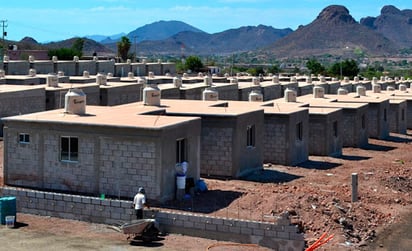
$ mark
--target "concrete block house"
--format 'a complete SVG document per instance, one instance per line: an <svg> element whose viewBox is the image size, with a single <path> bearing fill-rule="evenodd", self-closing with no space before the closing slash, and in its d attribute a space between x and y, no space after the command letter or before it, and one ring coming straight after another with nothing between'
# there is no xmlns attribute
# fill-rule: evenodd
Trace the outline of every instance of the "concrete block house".
<svg viewBox="0 0 412 251"><path fill-rule="evenodd" d="M155 106L131 105L112 107L89 106L81 108L85 101L81 95L75 96L65 103L69 104L69 108L54 110L4 118L4 179L6 185L26 187L41 190L93 195L104 194L108 197L121 198L132 198L140 185L146 188L148 199L163 201L174 198L176 187L175 164L186 160L190 166L186 175L197 180L200 176L200 117L161 116L155 115L140 115L157 110L161 114L161 108ZM67 93L79 93L79 90L72 90Z"/></svg>

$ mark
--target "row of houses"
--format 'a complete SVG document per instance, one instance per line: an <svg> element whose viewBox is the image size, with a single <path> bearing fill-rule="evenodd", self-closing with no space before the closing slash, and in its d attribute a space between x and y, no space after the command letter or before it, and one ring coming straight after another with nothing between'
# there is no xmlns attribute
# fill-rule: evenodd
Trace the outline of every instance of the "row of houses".
<svg viewBox="0 0 412 251"><path fill-rule="evenodd" d="M141 93L143 101L107 106L89 104L89 96L86 83L68 89L64 96L64 107L3 118L4 128L4 176L6 184L37 189L96 195L103 194L114 197L129 198L134 195L137 186L146 186L150 200L164 201L174 198L176 189L176 163L186 162L190 164L186 176L197 180L201 177L225 177L236 178L261 169L265 162L292 166L306 161L310 155L337 156L341 155L343 147L365 147L368 143L368 138L386 139L390 132L403 133L409 128L407 107L410 97L406 82L389 84L398 84L398 90L382 91L382 84L377 80L361 83L356 81L350 87L356 86L356 92L348 92L349 82L339 85L336 94L327 94L328 90L335 87L337 81L313 83L304 82L305 86L312 84L312 94L298 95L300 83L293 79L283 83L276 76L267 83L254 80L250 82L231 79L226 82L219 80L215 84L211 78L201 77L201 82L184 83L172 78L170 83L164 83L164 78L149 77ZM284 91L282 96L265 101L263 92L269 86L277 86L272 89ZM239 100L243 87L249 88L248 101ZM180 99L183 90L202 90L187 95L186 99ZM171 89L179 89L179 96L173 97ZM233 98L221 99L234 91ZM100 82L97 88L105 87ZM163 92L169 97L163 99Z"/></svg>

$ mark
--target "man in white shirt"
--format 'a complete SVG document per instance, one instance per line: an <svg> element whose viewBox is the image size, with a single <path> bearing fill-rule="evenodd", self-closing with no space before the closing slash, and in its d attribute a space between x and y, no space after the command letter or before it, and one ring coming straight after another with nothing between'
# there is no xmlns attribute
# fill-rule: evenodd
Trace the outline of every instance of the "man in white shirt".
<svg viewBox="0 0 412 251"><path fill-rule="evenodd" d="M136 215L137 219L143 219L143 210L144 206L148 206L146 204L146 200L145 191L143 187L139 187L138 192L135 196L133 202L133 207L135 210Z"/></svg>

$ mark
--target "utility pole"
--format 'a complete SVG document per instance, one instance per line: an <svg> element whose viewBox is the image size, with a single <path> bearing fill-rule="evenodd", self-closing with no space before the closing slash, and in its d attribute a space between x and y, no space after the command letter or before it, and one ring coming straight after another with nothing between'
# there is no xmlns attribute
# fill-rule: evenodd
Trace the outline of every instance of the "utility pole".
<svg viewBox="0 0 412 251"><path fill-rule="evenodd" d="M7 31L6 33L5 28L7 28L8 27L7 20L0 20L1 25L2 29L2 38L3 48L7 47L5 45L5 36L7 36Z"/></svg>

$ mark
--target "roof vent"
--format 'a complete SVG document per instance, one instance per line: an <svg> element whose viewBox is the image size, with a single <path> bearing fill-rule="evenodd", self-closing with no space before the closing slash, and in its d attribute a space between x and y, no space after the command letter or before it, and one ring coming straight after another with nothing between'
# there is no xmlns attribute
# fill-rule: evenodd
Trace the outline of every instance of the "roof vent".
<svg viewBox="0 0 412 251"><path fill-rule="evenodd" d="M274 75L272 79L272 82L275 83L279 83L279 79L278 75Z"/></svg>
<svg viewBox="0 0 412 251"><path fill-rule="evenodd" d="M9 62L10 59L9 56L5 55L4 57L3 55L3 61L5 62Z"/></svg>
<svg viewBox="0 0 412 251"><path fill-rule="evenodd" d="M372 80L372 84L377 84L378 83L378 79L375 77L373 77Z"/></svg>
<svg viewBox="0 0 412 251"><path fill-rule="evenodd" d="M229 73L225 73L224 76L225 78L229 78L230 74L229 76Z"/></svg>
<svg viewBox="0 0 412 251"><path fill-rule="evenodd" d="M349 77L344 77L343 82L345 83L349 83L350 81Z"/></svg>
<svg viewBox="0 0 412 251"><path fill-rule="evenodd" d="M93 56L93 61L97 61L96 62L98 61L98 57L97 56Z"/></svg>
<svg viewBox="0 0 412 251"><path fill-rule="evenodd" d="M320 76L319 80L320 80L321 83L326 83L326 78L324 76Z"/></svg>
<svg viewBox="0 0 412 251"><path fill-rule="evenodd" d="M138 84L146 85L147 82L145 78L139 78L137 81Z"/></svg>
<svg viewBox="0 0 412 251"><path fill-rule="evenodd" d="M149 86L148 84L143 90L143 101L144 105L151 106L160 106L161 93L159 88L155 85Z"/></svg>
<svg viewBox="0 0 412 251"><path fill-rule="evenodd" d="M395 91L395 88L392 86L387 86L386 90L389 91Z"/></svg>
<svg viewBox="0 0 412 251"><path fill-rule="evenodd" d="M385 76L381 76L380 79L380 81L383 81L381 82L385 81Z"/></svg>
<svg viewBox="0 0 412 251"><path fill-rule="evenodd" d="M399 87L399 91L406 91L407 90L407 86L404 84L400 84Z"/></svg>
<svg viewBox="0 0 412 251"><path fill-rule="evenodd" d="M35 57L33 55L29 55L28 61L30 62L34 62L35 61Z"/></svg>
<svg viewBox="0 0 412 251"><path fill-rule="evenodd" d="M74 56L73 59L73 61L78 62L79 61L79 57L78 56Z"/></svg>
<svg viewBox="0 0 412 251"><path fill-rule="evenodd" d="M306 83L310 83L308 84L312 83L312 77L311 76L307 76L306 79Z"/></svg>
<svg viewBox="0 0 412 251"><path fill-rule="evenodd" d="M290 79L291 84L292 83L296 83L297 81L297 80L296 76L292 76Z"/></svg>
<svg viewBox="0 0 412 251"><path fill-rule="evenodd" d="M96 77L96 83L99 85L103 85L103 86L107 85L107 76L103 74L99 73L98 73Z"/></svg>
<svg viewBox="0 0 412 251"><path fill-rule="evenodd" d="M204 74L201 72L199 72L198 75L198 77L202 77L200 78L204 77Z"/></svg>
<svg viewBox="0 0 412 251"><path fill-rule="evenodd" d="M128 72L128 78L130 79L134 79L134 73L132 72Z"/></svg>
<svg viewBox="0 0 412 251"><path fill-rule="evenodd" d="M314 86L313 89L313 97L316 98L324 98L325 90L323 87L319 86Z"/></svg>
<svg viewBox="0 0 412 251"><path fill-rule="evenodd" d="M376 78L376 83L375 81L372 85L373 93L380 93L381 91L381 86L377 81L377 80Z"/></svg>
<svg viewBox="0 0 412 251"><path fill-rule="evenodd" d="M46 85L49 87L58 87L58 79L57 75L49 73L47 76L46 81Z"/></svg>
<svg viewBox="0 0 412 251"><path fill-rule="evenodd" d="M0 69L0 78L4 78L5 76L5 71L2 69Z"/></svg>
<svg viewBox="0 0 412 251"><path fill-rule="evenodd" d="M358 96L366 96L366 88L363 86L360 85L356 87L356 92Z"/></svg>
<svg viewBox="0 0 412 251"><path fill-rule="evenodd" d="M58 57L56 56L52 56L52 60L53 62L57 62L58 61Z"/></svg>
<svg viewBox="0 0 412 251"><path fill-rule="evenodd" d="M295 91L291 89L287 88L284 93L285 102L296 102L296 99L297 95Z"/></svg>
<svg viewBox="0 0 412 251"><path fill-rule="evenodd" d="M86 105L86 96L82 90L80 89L74 88L76 89L69 89L65 96L65 113L81 115L85 115Z"/></svg>
<svg viewBox="0 0 412 251"><path fill-rule="evenodd" d="M64 77L65 75L63 71L58 71L58 76L60 77Z"/></svg>
<svg viewBox="0 0 412 251"><path fill-rule="evenodd" d="M83 77L86 78L90 78L90 73L87 71L83 71Z"/></svg>
<svg viewBox="0 0 412 251"><path fill-rule="evenodd" d="M204 84L208 86L211 86L212 84L212 78L209 76L205 76L204 79Z"/></svg>
<svg viewBox="0 0 412 251"><path fill-rule="evenodd" d="M402 76L400 80L403 81L405 81L405 77Z"/></svg>
<svg viewBox="0 0 412 251"><path fill-rule="evenodd" d="M35 77L36 75L36 69L29 69L29 76L31 77Z"/></svg>
<svg viewBox="0 0 412 251"><path fill-rule="evenodd" d="M253 77L252 80L252 84L255 85L260 85L260 81L259 78L255 77Z"/></svg>
<svg viewBox="0 0 412 251"><path fill-rule="evenodd" d="M126 62L127 64L131 64L131 59L127 59Z"/></svg>
<svg viewBox="0 0 412 251"><path fill-rule="evenodd" d="M252 90L249 94L248 99L251 102L263 102L263 96L261 92L260 94L260 92L256 90Z"/></svg>
<svg viewBox="0 0 412 251"><path fill-rule="evenodd" d="M108 72L110 73L107 73L107 77L113 77L113 73L112 72Z"/></svg>
<svg viewBox="0 0 412 251"><path fill-rule="evenodd" d="M188 78L190 76L186 73L183 73L183 78Z"/></svg>
<svg viewBox="0 0 412 251"><path fill-rule="evenodd" d="M340 87L339 89L338 87L337 94L338 95L347 95L348 94L348 90L344 88Z"/></svg>
<svg viewBox="0 0 412 251"><path fill-rule="evenodd" d="M155 77L154 72L150 71L149 70L148 77L150 78L154 78Z"/></svg>
<svg viewBox="0 0 412 251"><path fill-rule="evenodd" d="M182 85L182 79L178 77L174 77L173 79L173 83L175 87L180 88Z"/></svg>
<svg viewBox="0 0 412 251"><path fill-rule="evenodd" d="M202 95L202 99L205 101L217 101L218 99L218 92L215 90L211 88L207 88L203 91Z"/></svg>
<svg viewBox="0 0 412 251"><path fill-rule="evenodd" d="M238 84L238 79L235 77L231 78L230 79L230 83L234 84Z"/></svg>
<svg viewBox="0 0 412 251"><path fill-rule="evenodd" d="M357 76L354 77L354 82L359 82L359 77Z"/></svg>

